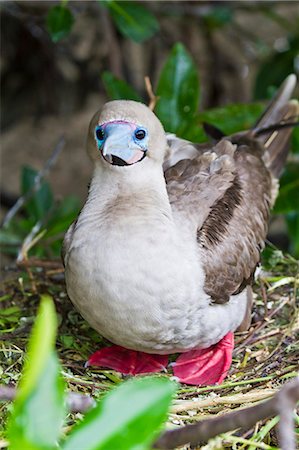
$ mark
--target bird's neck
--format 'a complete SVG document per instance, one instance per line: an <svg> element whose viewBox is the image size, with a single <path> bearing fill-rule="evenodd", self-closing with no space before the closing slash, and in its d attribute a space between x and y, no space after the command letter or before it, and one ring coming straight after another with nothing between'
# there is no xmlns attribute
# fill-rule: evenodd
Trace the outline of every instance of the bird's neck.
<svg viewBox="0 0 299 450"><path fill-rule="evenodd" d="M171 218L171 211L162 168L163 167L142 167L142 171L138 168L130 170L132 168L120 168L116 171L112 170L103 170L102 167L96 167L93 175L86 207L92 206L99 213L110 214L116 216L137 216L144 215L144 217L151 215L160 215Z"/></svg>

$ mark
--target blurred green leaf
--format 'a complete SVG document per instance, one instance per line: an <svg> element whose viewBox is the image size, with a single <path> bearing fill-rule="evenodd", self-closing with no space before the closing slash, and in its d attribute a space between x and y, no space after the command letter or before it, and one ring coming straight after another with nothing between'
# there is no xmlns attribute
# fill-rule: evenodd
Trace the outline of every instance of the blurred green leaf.
<svg viewBox="0 0 299 450"><path fill-rule="evenodd" d="M136 93L134 89L124 81L115 77L111 72L107 71L102 74L102 80L106 91L109 97L113 100L123 99L126 100L133 100L141 102L142 100L140 96Z"/></svg>
<svg viewBox="0 0 299 450"><path fill-rule="evenodd" d="M272 248L268 244L264 249L261 255L262 265L266 270L271 270L275 269L278 265L283 263L284 259L284 256L282 251L276 248Z"/></svg>
<svg viewBox="0 0 299 450"><path fill-rule="evenodd" d="M189 127L194 120L198 108L199 96L199 80L196 66L182 44L178 43L173 48L163 68L158 83L156 95L160 97L157 103L155 111L164 126L166 131L176 133L178 136L185 137Z"/></svg>
<svg viewBox="0 0 299 450"><path fill-rule="evenodd" d="M25 204L25 208L30 218L31 218L36 222L42 218L48 213L51 208L53 204L53 195L49 184L45 181L41 181L40 187L38 189L33 195L29 201ZM24 166L22 169L21 178L21 189L23 195L27 193L35 184L36 177L38 173L36 170L28 166Z"/></svg>
<svg viewBox="0 0 299 450"><path fill-rule="evenodd" d="M62 446L63 450L83 449L88 450L109 450L113 449L122 450L148 450L157 435L161 426L166 419L169 407L174 391L174 384L166 378L144 378L131 380L120 385L106 396L96 407L87 414L82 422L74 428L71 435Z"/></svg>
<svg viewBox="0 0 299 450"><path fill-rule="evenodd" d="M251 104L234 104L219 108L210 109L199 114L200 121L209 123L219 128L224 134L228 135L248 129L253 125L264 110L264 106L260 103L253 103Z"/></svg>
<svg viewBox="0 0 299 450"><path fill-rule="evenodd" d="M28 352L21 381L18 389L13 411L8 430L11 450L29 449L34 450L54 450L57 446L57 441L60 435L65 412L64 403L64 386L60 374L60 367L54 349L56 330L56 315L52 299L45 294L41 300L38 316L33 328L28 347Z"/></svg>
<svg viewBox="0 0 299 450"><path fill-rule="evenodd" d="M276 90L289 74L295 72L295 59L298 58L299 50L299 36L294 36L289 39L289 48L284 51L274 53L261 65L256 78L254 93L255 99L263 99L272 97Z"/></svg>
<svg viewBox="0 0 299 450"><path fill-rule="evenodd" d="M100 2L109 8L111 15L119 31L126 37L136 42L140 43L153 36L159 29L159 25L153 14L141 4L135 1L130 2L128 1L122 1L106 0Z"/></svg>
<svg viewBox="0 0 299 450"><path fill-rule="evenodd" d="M299 194L298 196L299 188L299 162L293 162L287 164L284 172L280 180L280 187L279 194L274 207L273 213L278 214L282 214L299 211Z"/></svg>
<svg viewBox="0 0 299 450"><path fill-rule="evenodd" d="M231 22L233 17L233 9L229 7L223 7L219 5L218 4L216 8L209 8L205 11L203 11L203 15L202 18L205 25L211 30L213 30L221 27Z"/></svg>
<svg viewBox="0 0 299 450"><path fill-rule="evenodd" d="M291 244L290 252L297 258L299 258L299 210L286 214L286 220L289 236L290 236ZM298 196L298 192L297 190L297 194Z"/></svg>
<svg viewBox="0 0 299 450"><path fill-rule="evenodd" d="M74 22L74 18L70 10L64 5L57 5L52 7L51 7L48 13L46 20L47 29L53 41L57 42L70 33L72 27Z"/></svg>
<svg viewBox="0 0 299 450"><path fill-rule="evenodd" d="M299 154L299 126L298 126L296 127L295 127L292 133L292 152L298 154Z"/></svg>
<svg viewBox="0 0 299 450"><path fill-rule="evenodd" d="M72 196L68 196L63 199L54 209L50 219L47 224L47 232L45 236L46 237L54 236L58 234L66 231L70 225L76 218L80 210L80 203L77 197Z"/></svg>

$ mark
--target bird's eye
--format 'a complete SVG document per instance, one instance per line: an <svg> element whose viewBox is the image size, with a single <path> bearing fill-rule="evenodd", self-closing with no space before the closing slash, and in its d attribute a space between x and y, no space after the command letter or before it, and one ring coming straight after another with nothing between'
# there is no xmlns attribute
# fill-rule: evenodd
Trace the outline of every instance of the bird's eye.
<svg viewBox="0 0 299 450"><path fill-rule="evenodd" d="M96 128L96 133L95 131L97 139L101 141L104 139L105 134L103 129L102 128L98 128L97 130Z"/></svg>
<svg viewBox="0 0 299 450"><path fill-rule="evenodd" d="M142 129L137 129L135 132L135 137L137 140L141 140L145 138L146 134L146 131Z"/></svg>

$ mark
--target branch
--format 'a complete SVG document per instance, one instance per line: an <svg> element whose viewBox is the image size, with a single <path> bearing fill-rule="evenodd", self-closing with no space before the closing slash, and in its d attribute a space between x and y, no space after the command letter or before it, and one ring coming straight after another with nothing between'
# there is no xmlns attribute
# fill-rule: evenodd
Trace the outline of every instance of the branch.
<svg viewBox="0 0 299 450"><path fill-rule="evenodd" d="M248 429L255 425L257 421L265 419L272 416L280 415L279 435L281 450L295 450L295 442L293 418L293 410L299 400L299 377L297 377L288 383L272 398L255 406L210 419L204 420L191 425L187 425L178 429L164 432L154 444L154 448L165 449L173 449L187 444L196 445L204 444L210 439L222 433L240 428Z"/></svg>
<svg viewBox="0 0 299 450"><path fill-rule="evenodd" d="M58 142L53 151L50 157L46 162L44 166L37 174L34 181L34 184L31 189L18 199L14 205L8 212L4 218L2 225L3 227L8 225L11 220L25 203L33 196L36 191L40 188L41 182L49 172L52 167L55 163L64 146L65 142L64 138L62 136Z"/></svg>
<svg viewBox="0 0 299 450"><path fill-rule="evenodd" d="M68 392L66 402L68 410L73 413L78 413L76 412L85 413L96 404L95 400L89 396L74 392ZM16 396L16 387L4 386L3 384L0 388L0 401L13 401Z"/></svg>
<svg viewBox="0 0 299 450"><path fill-rule="evenodd" d="M149 103L148 107L153 111L159 98L154 94L151 82L149 77L148 76L144 76L146 77L144 78L146 90L149 98Z"/></svg>

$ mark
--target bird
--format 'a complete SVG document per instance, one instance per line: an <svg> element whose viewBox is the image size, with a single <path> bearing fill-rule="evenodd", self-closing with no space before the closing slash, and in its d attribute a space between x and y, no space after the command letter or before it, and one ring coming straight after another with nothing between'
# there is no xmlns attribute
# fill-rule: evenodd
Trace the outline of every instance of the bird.
<svg viewBox="0 0 299 450"><path fill-rule="evenodd" d="M157 116L144 104L129 100L114 100L107 103L94 115L90 123L87 141L87 153L95 165L86 202L78 216L66 233L62 247L67 293L72 303L89 325L113 344L96 351L88 360L88 364L115 369L126 375L167 370L168 355L180 354L171 365L174 376L183 383L197 385L222 383L231 365L235 331L249 329L253 299L252 284L266 237L270 212L278 193L278 179L286 161L291 126L298 117L298 101L290 100L296 84L296 77L292 73L287 78L257 123L249 130L226 136L212 126L205 127L213 138L211 142L198 145L166 132Z"/></svg>

